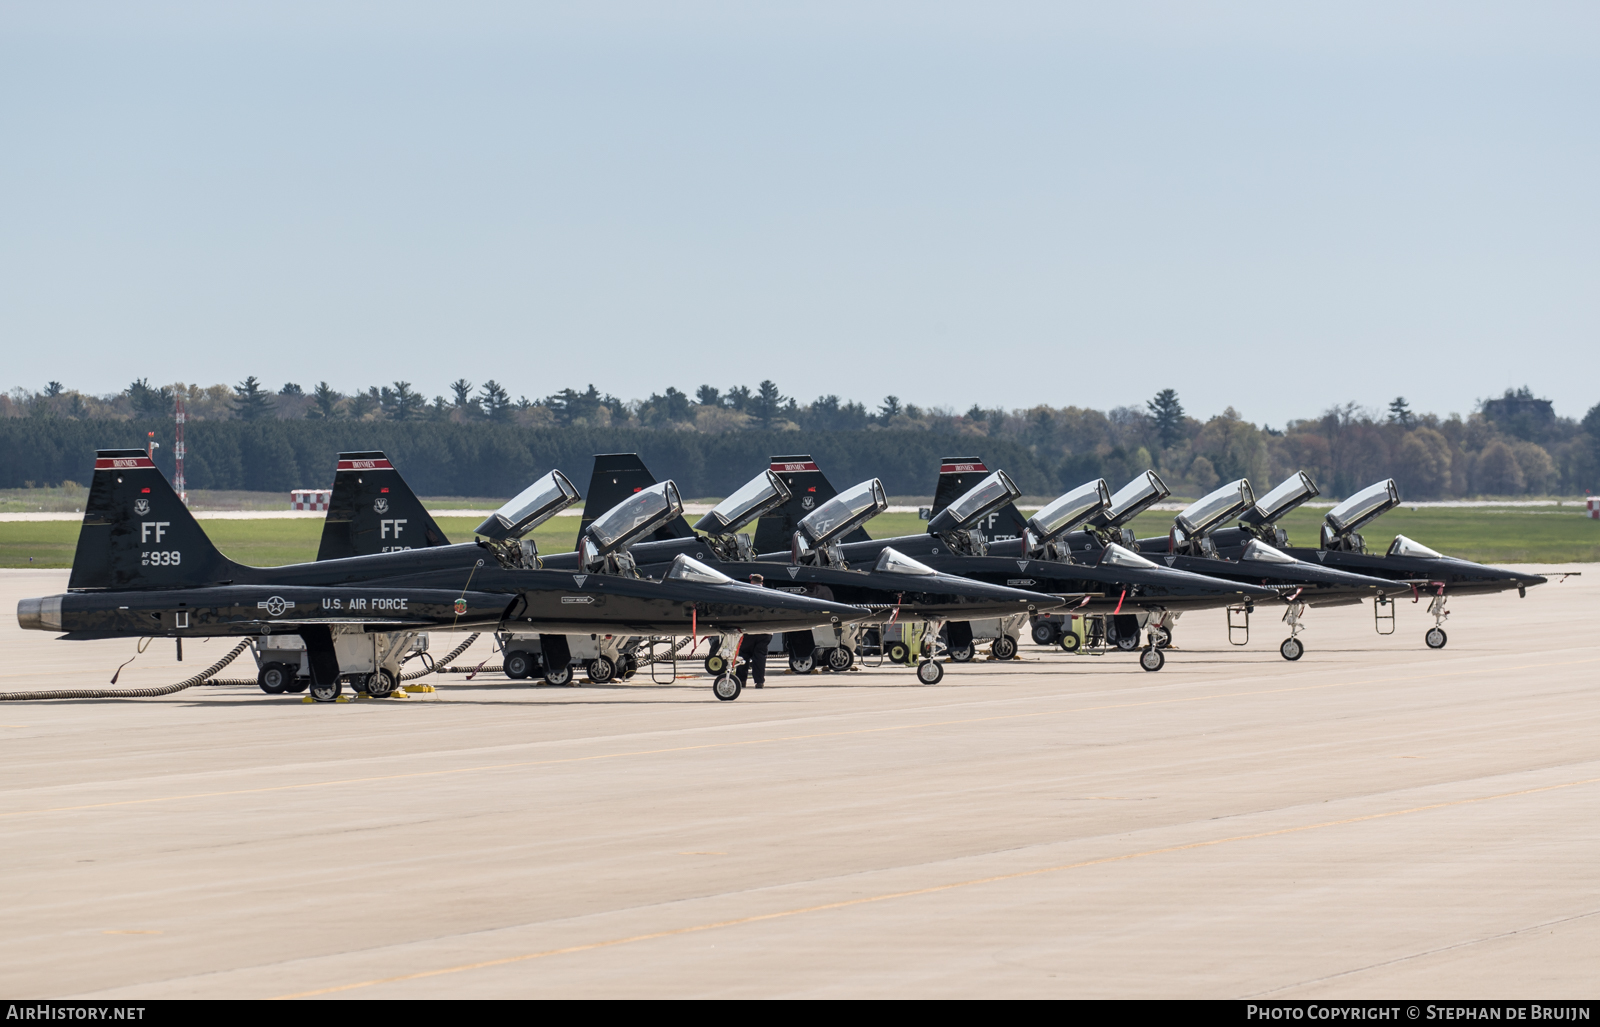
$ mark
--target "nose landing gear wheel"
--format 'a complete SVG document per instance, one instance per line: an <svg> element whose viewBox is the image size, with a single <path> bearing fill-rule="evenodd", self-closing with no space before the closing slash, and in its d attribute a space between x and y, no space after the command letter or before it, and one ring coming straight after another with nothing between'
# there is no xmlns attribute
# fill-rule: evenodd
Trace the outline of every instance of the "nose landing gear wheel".
<svg viewBox="0 0 1600 1027"><path fill-rule="evenodd" d="M1303 644L1296 639L1291 637L1283 642L1280 646L1280 653L1284 659L1291 661L1297 660L1303 655L1304 649Z"/></svg>
<svg viewBox="0 0 1600 1027"><path fill-rule="evenodd" d="M854 652L846 647L840 646L829 651L827 661L829 670L840 673L848 671L854 662Z"/></svg>
<svg viewBox="0 0 1600 1027"><path fill-rule="evenodd" d="M704 665L706 673L714 677L720 675L727 670L727 661L723 656L714 654L706 658Z"/></svg>
<svg viewBox="0 0 1600 1027"><path fill-rule="evenodd" d="M508 678L515 680L524 679L532 675L534 668L534 662L530 654L524 651L512 651L505 656L502 667L504 675Z"/></svg>
<svg viewBox="0 0 1600 1027"><path fill-rule="evenodd" d="M1140 653L1139 662L1142 669L1148 672L1160 671L1164 665L1165 657L1162 651L1154 647L1147 647Z"/></svg>
<svg viewBox="0 0 1600 1027"><path fill-rule="evenodd" d="M1055 626L1047 622L1034 625L1032 632L1032 638L1035 643L1042 646L1048 646L1055 643L1057 639L1057 634Z"/></svg>
<svg viewBox="0 0 1600 1027"><path fill-rule="evenodd" d="M342 690L342 682L336 679L332 684L313 683L309 689L310 697L317 702L333 702L337 700Z"/></svg>
<svg viewBox="0 0 1600 1027"><path fill-rule="evenodd" d="M395 691L397 684L395 677L388 670L381 668L367 676L365 685L368 695L377 698L384 698L389 696Z"/></svg>
<svg viewBox="0 0 1600 1027"><path fill-rule="evenodd" d="M730 701L738 699L742 691L742 686L737 677L731 674L725 674L716 678L713 684L713 692L717 699L723 701Z"/></svg>
<svg viewBox="0 0 1600 1027"><path fill-rule="evenodd" d="M943 676L942 664L930 661L919 664L916 672L918 680L925 685L934 685L939 683Z"/></svg>
<svg viewBox="0 0 1600 1027"><path fill-rule="evenodd" d="M1076 634L1070 633L1065 633L1059 638L1059 643L1062 649L1067 652L1074 652L1078 650L1082 644L1080 639Z"/></svg>
<svg viewBox="0 0 1600 1027"><path fill-rule="evenodd" d="M557 667L546 665L544 669L543 676L546 683L555 686L563 686L571 684L573 680L573 672L570 663Z"/></svg>
<svg viewBox="0 0 1600 1027"><path fill-rule="evenodd" d="M816 666L814 653L808 652L802 655L791 653L788 658L790 669L794 674L810 674Z"/></svg>
<svg viewBox="0 0 1600 1027"><path fill-rule="evenodd" d="M1428 647L1432 649L1440 649L1444 648L1447 642L1447 635L1445 631L1437 626L1428 630L1425 634L1425 642Z"/></svg>
<svg viewBox="0 0 1600 1027"><path fill-rule="evenodd" d="M1016 656L1017 650L1017 644L1015 640L1004 634L995 639L991 645L991 653L998 660L1009 660Z"/></svg>
<svg viewBox="0 0 1600 1027"><path fill-rule="evenodd" d="M586 672L589 682L596 684L607 684L616 677L616 665L609 657L602 655L586 663Z"/></svg>

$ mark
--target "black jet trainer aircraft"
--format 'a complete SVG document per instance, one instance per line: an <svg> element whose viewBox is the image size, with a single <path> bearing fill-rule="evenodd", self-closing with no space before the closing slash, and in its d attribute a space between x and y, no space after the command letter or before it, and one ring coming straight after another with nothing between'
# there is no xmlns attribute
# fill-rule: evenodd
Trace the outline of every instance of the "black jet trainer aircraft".
<svg viewBox="0 0 1600 1027"><path fill-rule="evenodd" d="M1103 485L1087 494L1074 490L1047 507L1049 518L1038 521L1033 537L991 541L975 530L995 514L1013 505L1020 492L1004 472L989 473L977 459L944 460L941 465L968 468L958 473L985 476L931 517L928 533L837 545L839 555L846 561L867 562L889 547L938 571L991 583L1081 598L1078 608L1097 617L1106 616L1106 627L1133 642L1123 648L1136 649L1141 619L1170 618L1180 611L1277 598L1278 592L1268 588L1211 578L1156 565L1121 546L1111 545L1090 561L1070 562L1049 548L1053 539L1088 518L1104 515L1106 500ZM807 458L808 469L787 475L809 495L834 492L824 474ZM972 621L948 623L949 644L954 658L972 658ZM1002 632L990 651L1000 659L1016 653L1016 636ZM1141 656L1141 667L1159 671L1166 658L1152 642Z"/></svg>
<svg viewBox="0 0 1600 1027"><path fill-rule="evenodd" d="M657 573L681 555L690 555L738 579L760 574L768 588L866 606L874 615L858 622L849 636L829 625L785 632L784 644L793 670L804 674L820 663L837 672L850 669L864 631L878 630L881 650L895 662L916 662L919 681L937 683L944 673L932 644L915 653L903 643L881 644L888 624L916 621L944 622L954 614L966 619L1022 615L1059 608L1066 598L941 573L891 550L876 553L869 566L858 569L818 556L837 547L837 540L862 532L860 526L888 505L881 485L874 480L857 487L850 498L804 493L811 503L804 505L775 470L767 470L741 487L690 528L686 521L662 527L653 541L637 543L630 556L646 572ZM636 454L610 454L597 457L589 494L609 500L649 491L655 479ZM807 540L806 550L757 557L749 537L739 530L787 505L799 506L804 515L794 519L799 535ZM546 567L592 565L581 553L594 530L588 526L579 533L579 553L548 557Z"/></svg>
<svg viewBox="0 0 1600 1027"><path fill-rule="evenodd" d="M192 638L294 634L304 639L311 671L311 695L319 701L336 701L347 663L371 645L367 635L532 623L556 632L686 633L702 624L715 631L779 630L838 619L843 624L869 614L855 607L753 588L684 557L660 580L539 570L524 566L515 510L510 510L501 540L266 568L243 566L223 557L143 450L102 450L98 455L67 594L22 600L17 609L21 628L65 632L64 638L173 637ZM369 694L390 694L397 685L392 648L380 658L369 652L364 683ZM719 682L713 687L720 699L737 698L738 689Z"/></svg>
<svg viewBox="0 0 1600 1027"><path fill-rule="evenodd" d="M1525 597L1526 589L1547 582L1546 577L1476 563L1443 555L1402 535L1396 535L1384 555L1369 554L1359 529L1401 503L1395 479L1386 479L1362 489L1324 515L1319 549L1290 546L1286 531L1276 524L1285 514L1319 493L1309 476L1302 470L1278 485L1240 518L1238 527L1215 531L1211 537L1220 553L1226 556L1259 543L1305 562L1390 580L1406 586L1416 600L1424 591L1431 596L1428 612L1436 621L1424 634L1425 645L1438 650L1448 643L1443 624L1448 615L1446 604L1450 595L1487 594L1513 590ZM1391 597L1380 597L1375 604L1375 626L1381 634L1393 633L1394 618Z"/></svg>

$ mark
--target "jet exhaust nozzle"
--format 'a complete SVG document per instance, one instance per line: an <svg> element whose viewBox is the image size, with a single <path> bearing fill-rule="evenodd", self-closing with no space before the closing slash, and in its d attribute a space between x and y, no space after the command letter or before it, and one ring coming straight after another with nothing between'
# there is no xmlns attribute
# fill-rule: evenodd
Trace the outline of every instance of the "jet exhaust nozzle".
<svg viewBox="0 0 1600 1027"><path fill-rule="evenodd" d="M17 611L19 626L26 630L62 630L62 619L61 615L62 597L57 596L38 598L27 598L19 601Z"/></svg>

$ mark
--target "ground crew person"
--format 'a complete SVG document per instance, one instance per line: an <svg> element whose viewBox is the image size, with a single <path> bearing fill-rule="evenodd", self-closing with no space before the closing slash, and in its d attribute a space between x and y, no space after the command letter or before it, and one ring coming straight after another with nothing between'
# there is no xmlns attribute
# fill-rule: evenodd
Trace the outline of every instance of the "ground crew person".
<svg viewBox="0 0 1600 1027"><path fill-rule="evenodd" d="M744 656L745 660L739 663L737 673L741 686L745 686L752 676L754 680L754 687L760 689L765 684L767 654L773 636L769 634L747 634L742 636L736 656ZM765 578L759 574L751 574L749 580L752 585L763 586Z"/></svg>

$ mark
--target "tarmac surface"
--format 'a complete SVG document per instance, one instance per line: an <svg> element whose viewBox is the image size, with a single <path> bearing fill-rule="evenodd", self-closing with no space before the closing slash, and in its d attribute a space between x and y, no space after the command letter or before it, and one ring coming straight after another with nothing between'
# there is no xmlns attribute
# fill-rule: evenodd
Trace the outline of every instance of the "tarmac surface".
<svg viewBox="0 0 1600 1027"><path fill-rule="evenodd" d="M0 703L0 850L6 865L0 992L26 997L1177 997L1592 998L1600 988L1600 658L1591 616L1600 606L1600 573L1509 595L1455 599L1446 650L1425 649L1423 606L1402 605L1396 635L1376 637L1370 607L1311 611L1302 661L1282 661L1278 618L1258 611L1249 647L1228 646L1221 611L1184 617L1165 671L1142 673L1131 655L1071 656L1025 644L1022 661L951 665L941 685L921 687L905 669L774 677L732 704L714 701L705 678L552 689L504 680L485 638L457 664L491 659L482 676L439 675L433 697L314 706L246 686L197 687L160 699ZM15 600L62 590L66 571L0 571L2 690L104 686L134 642L66 642L15 626ZM189 643L183 665L161 639L125 667L116 687L150 687L194 674L232 646ZM220 675L254 676L248 654Z"/></svg>

